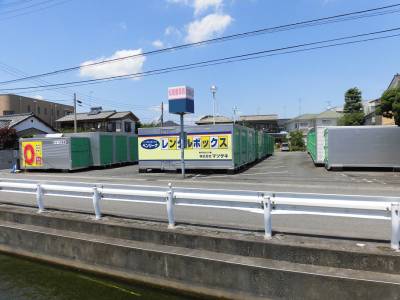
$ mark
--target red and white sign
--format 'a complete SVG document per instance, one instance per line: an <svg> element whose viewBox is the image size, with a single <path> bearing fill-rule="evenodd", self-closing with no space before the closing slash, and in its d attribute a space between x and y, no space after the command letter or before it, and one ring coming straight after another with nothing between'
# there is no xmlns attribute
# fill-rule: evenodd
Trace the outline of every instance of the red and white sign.
<svg viewBox="0 0 400 300"><path fill-rule="evenodd" d="M195 100L194 99L194 89L187 86L178 86L176 87L172 87L168 88L168 100L185 99Z"/></svg>

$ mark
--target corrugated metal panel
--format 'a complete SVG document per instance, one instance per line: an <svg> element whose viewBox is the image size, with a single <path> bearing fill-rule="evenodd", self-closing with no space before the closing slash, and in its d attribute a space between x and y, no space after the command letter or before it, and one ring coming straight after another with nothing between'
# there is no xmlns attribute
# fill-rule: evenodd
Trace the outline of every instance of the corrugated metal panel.
<svg viewBox="0 0 400 300"><path fill-rule="evenodd" d="M327 128L326 159L326 166L329 170L331 168L354 167L373 167L396 168L400 168L400 157L399 153L400 145L400 127L394 126L372 126L346 127L331 127Z"/></svg>
<svg viewBox="0 0 400 300"><path fill-rule="evenodd" d="M20 139L20 147L21 151L20 155L22 163L23 160L22 145L23 142L42 142L42 166L34 166L24 165L21 163L21 169L29 169L44 170L48 169L67 170L72 170L71 160L70 145L70 138L28 138L24 139Z"/></svg>

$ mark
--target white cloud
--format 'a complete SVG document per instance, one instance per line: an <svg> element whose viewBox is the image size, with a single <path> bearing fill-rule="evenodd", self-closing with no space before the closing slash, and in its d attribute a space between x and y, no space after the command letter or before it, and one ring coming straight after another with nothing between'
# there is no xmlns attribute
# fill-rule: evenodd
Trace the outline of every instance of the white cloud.
<svg viewBox="0 0 400 300"><path fill-rule="evenodd" d="M44 97L40 95L36 95L32 97L39 100L44 100Z"/></svg>
<svg viewBox="0 0 400 300"><path fill-rule="evenodd" d="M167 36L170 36L175 35L179 37L182 35L180 31L180 30L173 26L168 26L165 30L164 34Z"/></svg>
<svg viewBox="0 0 400 300"><path fill-rule="evenodd" d="M223 4L223 0L167 0L168 3L175 4L180 4L182 5L193 6L195 15L199 14L204 12L210 8L219 9Z"/></svg>
<svg viewBox="0 0 400 300"><path fill-rule="evenodd" d="M188 24L187 28L187 32L186 41L190 43L199 42L208 39L212 38L223 33L230 24L232 23L233 19L230 15L218 14L210 14L200 19L202 20L197 20L192 22Z"/></svg>
<svg viewBox="0 0 400 300"><path fill-rule="evenodd" d="M218 9L222 6L223 2L223 0L194 0L194 4L193 4L195 11L195 13L196 15L201 13L205 11L210 8Z"/></svg>
<svg viewBox="0 0 400 300"><path fill-rule="evenodd" d="M160 40L156 40L152 42L152 44L154 47L159 49L164 48L164 43Z"/></svg>
<svg viewBox="0 0 400 300"><path fill-rule="evenodd" d="M80 71L80 75L84 77L91 77L96 79L113 76L126 75L134 73L138 73L142 72L143 67L146 57L144 56L139 56L116 61L114 62L107 63L84 67L86 65L107 60L115 59L123 57L137 55L142 54L142 49L133 49L131 50L120 50L115 52L112 56L108 57L101 57L101 58L84 62L81 65ZM133 79L140 79L137 77Z"/></svg>

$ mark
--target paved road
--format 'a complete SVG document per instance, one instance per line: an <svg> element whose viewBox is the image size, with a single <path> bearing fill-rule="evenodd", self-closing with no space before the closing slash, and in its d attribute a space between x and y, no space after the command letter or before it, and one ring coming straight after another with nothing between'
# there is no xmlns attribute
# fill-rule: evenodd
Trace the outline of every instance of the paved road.
<svg viewBox="0 0 400 300"><path fill-rule="evenodd" d="M277 153L274 157L269 158L247 170L235 175L198 173L191 174L184 180L177 173L158 173L138 174L138 166L134 166L69 173L37 173L11 174L7 171L0 172L0 177L11 178L16 180L37 179L42 181L89 182L123 184L134 184L166 187L168 182L172 182L174 186L245 190L302 192L323 193L378 195L400 196L400 174L391 172L329 172L322 168L315 168L311 161L305 153ZM341 218L298 216L273 216L273 228L280 232L301 233L376 239L390 239L390 222ZM185 208L177 208L176 216L178 221L199 224L212 224L230 227L262 230L262 215L234 211ZM124 203L103 204L103 208L105 212L119 215L166 220L166 215L165 207L151 205ZM91 201L79 199L65 199L59 198L46 202L51 206L92 212ZM0 194L0 200L6 202L34 204L34 198L30 196L24 196L13 194Z"/></svg>

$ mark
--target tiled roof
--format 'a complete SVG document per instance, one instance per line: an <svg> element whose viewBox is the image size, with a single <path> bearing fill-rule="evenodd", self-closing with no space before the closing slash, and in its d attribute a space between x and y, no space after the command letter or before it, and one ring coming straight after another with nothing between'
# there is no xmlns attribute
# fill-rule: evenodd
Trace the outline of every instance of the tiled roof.
<svg viewBox="0 0 400 300"><path fill-rule="evenodd" d="M6 120L0 120L0 129L3 128L8 128L11 126L9 126L11 122L12 121Z"/></svg>
<svg viewBox="0 0 400 300"><path fill-rule="evenodd" d="M305 120L314 119L316 118L318 114L303 114L299 116L292 119L293 120Z"/></svg>
<svg viewBox="0 0 400 300"><path fill-rule="evenodd" d="M96 114L84 113L77 113L77 121L99 120L110 119L114 120L119 119L125 118L131 115L135 121L139 120L133 113L129 111L123 112L117 112L113 110L111 111L100 111L102 112ZM58 122L70 122L74 121L74 114L70 114L63 117L55 121Z"/></svg>
<svg viewBox="0 0 400 300"><path fill-rule="evenodd" d="M7 128L12 127L21 122L33 116L33 114L31 113L26 113L24 114L16 114L12 115L0 116L0 128Z"/></svg>
<svg viewBox="0 0 400 300"><path fill-rule="evenodd" d="M334 110L328 110L323 112L319 114L318 114L316 118L320 119L325 118L339 118L343 115L342 114Z"/></svg>
<svg viewBox="0 0 400 300"><path fill-rule="evenodd" d="M92 120L96 120L109 118L112 115L116 113L116 111L103 111L99 113L91 115L92 114L86 113L77 113L77 121ZM74 114L69 114L71 115L67 115L55 121L58 122L69 122L74 121Z"/></svg>
<svg viewBox="0 0 400 300"><path fill-rule="evenodd" d="M400 88L400 74L396 74L392 80L389 86L389 89L394 88Z"/></svg>
<svg viewBox="0 0 400 300"><path fill-rule="evenodd" d="M132 116L135 121L136 121L140 120L136 117L136 115L129 111L124 111L126 112L117 112L109 117L109 119L121 119L126 118L130 116Z"/></svg>
<svg viewBox="0 0 400 300"><path fill-rule="evenodd" d="M242 121L271 121L279 119L277 118L279 117L275 114L270 114L272 115L244 115L240 116L239 120Z"/></svg>
<svg viewBox="0 0 400 300"><path fill-rule="evenodd" d="M203 117L196 122L196 124L200 125L203 124L212 124L214 121L214 117L212 116L207 116ZM221 116L215 116L215 123L220 123L218 124L225 123L233 123L233 120L227 117Z"/></svg>

